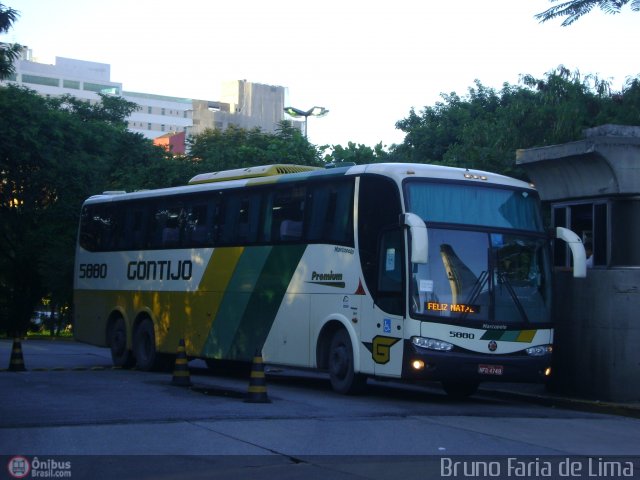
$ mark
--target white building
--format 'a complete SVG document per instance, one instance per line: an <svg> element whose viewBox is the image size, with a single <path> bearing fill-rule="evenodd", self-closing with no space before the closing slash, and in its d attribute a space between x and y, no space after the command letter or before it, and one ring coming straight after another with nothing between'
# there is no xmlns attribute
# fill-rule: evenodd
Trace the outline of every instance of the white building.
<svg viewBox="0 0 640 480"><path fill-rule="evenodd" d="M126 100L137 104L141 107L127 118L129 131L141 134L147 138L152 139L170 132L185 132L187 136L192 134L193 118L193 100L143 93L125 91L121 94Z"/></svg>
<svg viewBox="0 0 640 480"><path fill-rule="evenodd" d="M207 129L225 129L232 125L249 129L256 127L267 133L273 133L284 118L285 87L251 83L245 80L224 82L220 101L200 100L164 96L155 94L123 91L123 84L110 80L110 65L61 57L56 57L54 65L43 64L32 61L31 51L26 48L23 58L15 62L15 74L0 83L11 83L25 86L45 96L60 96L68 94L81 99L95 102L99 100L98 93L119 95L141 107L127 118L129 130L151 139L173 132L184 132L187 136L201 133ZM294 122L299 128L303 122Z"/></svg>

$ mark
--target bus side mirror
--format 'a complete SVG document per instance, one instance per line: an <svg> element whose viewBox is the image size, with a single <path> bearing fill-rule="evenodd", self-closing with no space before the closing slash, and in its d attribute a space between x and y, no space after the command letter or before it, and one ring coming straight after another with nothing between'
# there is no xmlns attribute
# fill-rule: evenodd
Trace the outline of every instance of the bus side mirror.
<svg viewBox="0 0 640 480"><path fill-rule="evenodd" d="M401 214L400 222L402 226L408 228L411 241L411 262L418 264L426 264L428 260L428 234L425 222L417 215L412 213Z"/></svg>
<svg viewBox="0 0 640 480"><path fill-rule="evenodd" d="M576 278L586 278L586 254L584 246L579 236L569 229L561 227L556 227L556 238L563 240L567 243L571 250L573 261L573 276Z"/></svg>

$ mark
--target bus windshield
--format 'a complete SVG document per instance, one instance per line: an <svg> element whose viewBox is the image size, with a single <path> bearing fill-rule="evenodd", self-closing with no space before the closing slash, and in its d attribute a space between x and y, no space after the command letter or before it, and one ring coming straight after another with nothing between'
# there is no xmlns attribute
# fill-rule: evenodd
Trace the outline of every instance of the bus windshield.
<svg viewBox="0 0 640 480"><path fill-rule="evenodd" d="M522 189L512 189L450 183L438 183L418 180L405 183L407 211L415 213L427 222L483 226L541 232L543 228L538 197L533 191Z"/></svg>
<svg viewBox="0 0 640 480"><path fill-rule="evenodd" d="M507 324L537 324L550 322L550 260L545 239L540 234L543 230L538 197L532 190L432 182L419 180L406 183L407 210L420 216L429 226L429 255L427 264L413 265L412 298L412 313L420 316L445 317L447 321Z"/></svg>
<svg viewBox="0 0 640 480"><path fill-rule="evenodd" d="M550 283L549 258L545 240L519 235L429 228L429 258L426 264L413 264L412 287L412 313L420 315L445 317L449 320L505 324L537 324L550 322Z"/></svg>

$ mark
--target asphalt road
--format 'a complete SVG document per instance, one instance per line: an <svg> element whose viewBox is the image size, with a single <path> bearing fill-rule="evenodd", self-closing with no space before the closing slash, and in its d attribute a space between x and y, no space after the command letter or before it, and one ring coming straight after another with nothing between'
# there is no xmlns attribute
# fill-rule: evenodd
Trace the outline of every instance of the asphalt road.
<svg viewBox="0 0 640 480"><path fill-rule="evenodd" d="M609 475L597 476L598 458L606 461L625 456L616 467L633 463L632 478L640 478L640 419L562 409L479 394L466 401L452 402L439 388L406 386L390 382L371 382L366 396L346 397L333 393L324 375L267 368L268 403L245 403L249 380L242 376L213 376L200 360L190 362L191 388L172 386L172 372L147 372L111 369L109 351L73 342L28 340L21 344L27 372L0 372L0 462L20 462L19 455L33 466L59 466L46 461L71 462L71 478L367 478L465 478L463 467L473 468L477 462L495 462L492 478L567 478L560 470L562 461L576 463L594 459L592 473L586 463L580 476L592 478L616 478ZM521 476L507 465L509 458L527 460L538 476ZM12 342L0 340L0 362L8 362ZM446 470L448 459L463 459L459 471ZM548 458L551 476L542 470Z"/></svg>

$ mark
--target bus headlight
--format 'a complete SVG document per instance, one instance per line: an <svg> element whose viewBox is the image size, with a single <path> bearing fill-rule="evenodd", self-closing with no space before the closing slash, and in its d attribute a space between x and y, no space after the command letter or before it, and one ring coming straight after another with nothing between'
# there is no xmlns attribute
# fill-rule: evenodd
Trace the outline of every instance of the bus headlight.
<svg viewBox="0 0 640 480"><path fill-rule="evenodd" d="M453 349L453 344L440 340L430 338L422 337L412 337L412 344L419 347L432 350L441 351L449 351Z"/></svg>
<svg viewBox="0 0 640 480"><path fill-rule="evenodd" d="M550 355L552 352L552 345L540 345L538 346L526 348L526 352L528 355L537 357L539 356Z"/></svg>

